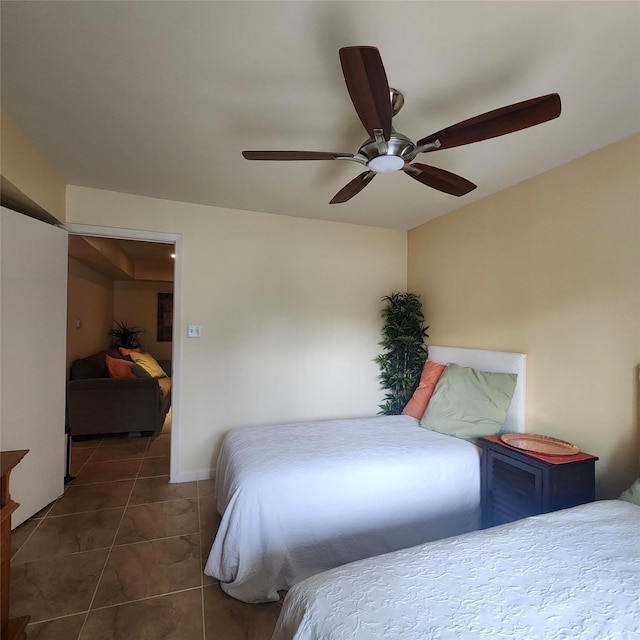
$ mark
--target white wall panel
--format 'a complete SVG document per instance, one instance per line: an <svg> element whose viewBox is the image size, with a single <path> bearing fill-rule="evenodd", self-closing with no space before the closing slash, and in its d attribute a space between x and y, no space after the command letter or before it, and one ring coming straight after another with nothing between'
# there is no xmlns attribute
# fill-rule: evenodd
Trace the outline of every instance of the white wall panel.
<svg viewBox="0 0 640 640"><path fill-rule="evenodd" d="M0 444L1 450L28 449L29 453L11 475L11 497L22 505L13 515L12 524L16 526L60 496L64 489L65 461L65 435L64 431L65 393L67 258L67 233L61 229L2 207L0 229Z"/></svg>

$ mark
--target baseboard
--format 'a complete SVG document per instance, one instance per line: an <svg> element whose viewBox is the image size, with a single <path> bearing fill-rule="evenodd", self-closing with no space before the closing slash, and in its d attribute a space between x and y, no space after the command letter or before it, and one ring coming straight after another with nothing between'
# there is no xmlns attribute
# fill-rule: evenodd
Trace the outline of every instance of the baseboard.
<svg viewBox="0 0 640 640"><path fill-rule="evenodd" d="M172 475L170 479L170 483L179 483L213 479L215 478L215 469L210 469L206 470L202 470L183 472L177 473L175 477Z"/></svg>

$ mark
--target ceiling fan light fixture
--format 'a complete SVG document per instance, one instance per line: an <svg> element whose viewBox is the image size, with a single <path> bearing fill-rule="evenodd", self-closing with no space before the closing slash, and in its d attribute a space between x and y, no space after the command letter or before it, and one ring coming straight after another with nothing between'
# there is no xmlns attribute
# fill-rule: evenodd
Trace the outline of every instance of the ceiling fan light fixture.
<svg viewBox="0 0 640 640"><path fill-rule="evenodd" d="M493 110L465 120L420 139L416 143L393 127L392 119L403 107L404 97L401 92L389 86L380 54L377 48L370 46L341 47L339 53L344 79L356 113L369 137L360 147L356 154L309 151L242 151L243 157L250 160L352 160L368 169L352 180L336 194L329 204L344 203L361 191L379 173L390 173L402 170L414 180L433 189L455 196L463 196L476 188L476 184L446 170L414 162L418 154L470 144L522 130L558 117L561 111L561 102L559 94L549 94Z"/></svg>
<svg viewBox="0 0 640 640"><path fill-rule="evenodd" d="M369 169L377 173L387 173L397 171L403 168L405 164L404 158L394 155L382 155L374 158L369 161L368 166Z"/></svg>

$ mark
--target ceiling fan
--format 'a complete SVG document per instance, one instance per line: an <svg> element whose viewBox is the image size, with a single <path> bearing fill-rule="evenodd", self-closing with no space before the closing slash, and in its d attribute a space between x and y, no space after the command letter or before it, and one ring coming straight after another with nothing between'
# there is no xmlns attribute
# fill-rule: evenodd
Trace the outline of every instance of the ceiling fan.
<svg viewBox="0 0 640 640"><path fill-rule="evenodd" d="M303 151L242 151L244 158L251 160L351 160L368 168L339 191L329 203L334 204L348 201L370 183L377 173L386 173L400 170L419 182L437 190L456 196L462 196L475 189L476 185L462 177L442 169L413 161L418 154L459 146L507 134L539 124L558 117L561 110L560 96L555 93L506 106L460 122L414 142L393 128L392 119L404 105L404 95L389 86L381 57L377 48L370 46L354 46L339 49L339 55L346 85L357 114L370 137L355 154L335 152Z"/></svg>

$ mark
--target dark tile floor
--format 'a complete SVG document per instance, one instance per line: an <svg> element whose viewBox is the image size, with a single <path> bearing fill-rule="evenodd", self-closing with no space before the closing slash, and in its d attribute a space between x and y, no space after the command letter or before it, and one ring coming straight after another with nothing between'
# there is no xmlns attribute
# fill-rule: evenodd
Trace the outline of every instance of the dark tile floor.
<svg viewBox="0 0 640 640"><path fill-rule="evenodd" d="M169 485L170 420L156 438L118 436L72 443L72 474L77 478L66 486L64 495L12 531L11 616L31 615L27 631L28 640L269 640L280 610L280 603L250 605L235 600L224 594L216 582L202 571L219 522L213 495L214 486L211 480Z"/></svg>

